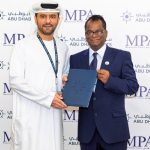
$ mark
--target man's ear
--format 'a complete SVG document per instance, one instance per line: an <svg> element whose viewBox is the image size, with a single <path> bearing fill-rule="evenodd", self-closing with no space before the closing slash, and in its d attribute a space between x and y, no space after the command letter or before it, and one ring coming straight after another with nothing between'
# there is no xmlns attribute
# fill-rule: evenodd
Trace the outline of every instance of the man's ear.
<svg viewBox="0 0 150 150"><path fill-rule="evenodd" d="M107 39L108 33L107 29L105 32L106 32L105 35Z"/></svg>

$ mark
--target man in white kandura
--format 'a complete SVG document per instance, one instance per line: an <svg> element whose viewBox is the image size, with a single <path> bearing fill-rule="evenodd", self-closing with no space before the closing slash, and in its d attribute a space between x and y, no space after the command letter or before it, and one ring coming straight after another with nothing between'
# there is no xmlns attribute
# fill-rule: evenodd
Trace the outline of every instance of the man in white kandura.
<svg viewBox="0 0 150 150"><path fill-rule="evenodd" d="M62 102L63 97L57 92L61 90L62 82L62 78L64 73L65 75L68 71L68 49L66 45L60 40L54 36L54 32L60 20L60 11L58 3L47 0L33 5L33 10L35 14L35 22L37 26L37 32L33 35L18 42L13 51L10 64L10 85L13 92L13 109L12 132L12 139L11 150L63 150L63 137L62 118L61 109L66 108L66 105Z"/></svg>

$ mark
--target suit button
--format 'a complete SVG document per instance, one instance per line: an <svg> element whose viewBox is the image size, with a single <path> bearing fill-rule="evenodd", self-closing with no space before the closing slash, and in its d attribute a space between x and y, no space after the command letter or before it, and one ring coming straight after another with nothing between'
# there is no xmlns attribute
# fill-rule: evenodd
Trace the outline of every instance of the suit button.
<svg viewBox="0 0 150 150"><path fill-rule="evenodd" d="M93 101L96 101L96 97L93 97Z"/></svg>
<svg viewBox="0 0 150 150"><path fill-rule="evenodd" d="M93 114L96 116L94 117L97 117L97 113Z"/></svg>

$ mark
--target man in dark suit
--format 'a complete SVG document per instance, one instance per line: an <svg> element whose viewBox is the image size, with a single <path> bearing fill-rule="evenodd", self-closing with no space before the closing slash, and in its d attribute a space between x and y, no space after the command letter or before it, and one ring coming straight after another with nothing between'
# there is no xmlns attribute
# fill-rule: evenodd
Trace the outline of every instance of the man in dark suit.
<svg viewBox="0 0 150 150"><path fill-rule="evenodd" d="M86 39L89 45L89 49L83 51L73 55L70 58L70 69L96 69L98 74L98 79L96 84L91 98L90 103L88 108L84 108L80 107L79 110L78 133L78 138L80 142L81 150L127 150L127 140L130 138L128 124L126 116L125 105L125 94L133 94L137 92L139 85L138 85L130 54L129 52L109 47L105 43L107 36L106 23L103 17L99 15L93 15L86 21L85 26L85 33Z"/></svg>

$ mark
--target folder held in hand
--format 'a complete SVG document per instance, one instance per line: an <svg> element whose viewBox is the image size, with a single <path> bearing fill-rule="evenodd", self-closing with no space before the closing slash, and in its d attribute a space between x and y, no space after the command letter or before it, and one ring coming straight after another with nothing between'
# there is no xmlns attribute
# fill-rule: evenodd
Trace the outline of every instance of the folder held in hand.
<svg viewBox="0 0 150 150"><path fill-rule="evenodd" d="M97 74L96 70L77 69L70 69L68 77L68 79L67 83L64 88L62 94L63 94L64 102L67 104L65 105L71 106L84 107L88 107L93 90L97 79Z"/></svg>

